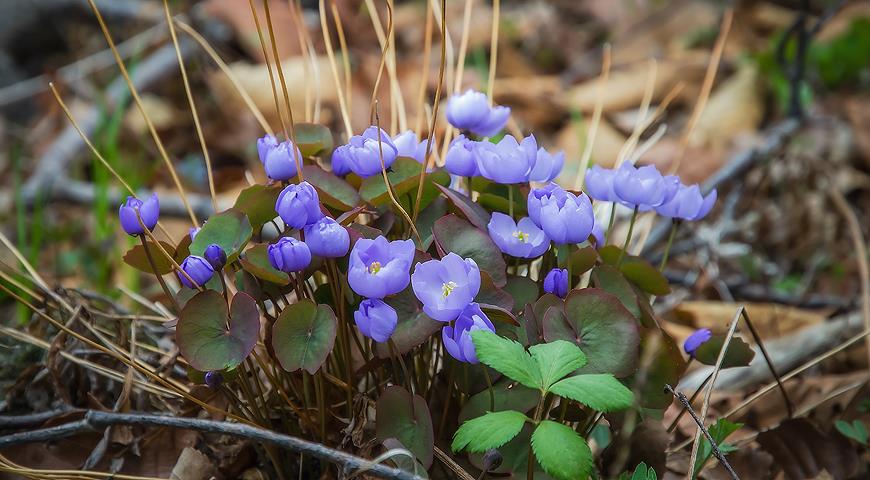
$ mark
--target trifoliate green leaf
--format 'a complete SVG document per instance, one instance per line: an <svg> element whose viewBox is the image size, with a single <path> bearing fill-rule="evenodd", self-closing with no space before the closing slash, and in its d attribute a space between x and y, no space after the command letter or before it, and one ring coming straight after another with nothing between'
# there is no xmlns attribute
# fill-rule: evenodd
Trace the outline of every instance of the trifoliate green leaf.
<svg viewBox="0 0 870 480"><path fill-rule="evenodd" d="M480 361L512 379L530 388L541 389L542 383L539 370L536 363L526 351L522 345L514 341L499 336L492 332L484 330L475 330L471 334L477 356Z"/></svg>
<svg viewBox="0 0 870 480"><path fill-rule="evenodd" d="M586 364L586 358L584 353L576 345L564 340L559 340L549 343L535 345L529 348L532 357L537 364L544 389L548 389L553 384L572 372Z"/></svg>

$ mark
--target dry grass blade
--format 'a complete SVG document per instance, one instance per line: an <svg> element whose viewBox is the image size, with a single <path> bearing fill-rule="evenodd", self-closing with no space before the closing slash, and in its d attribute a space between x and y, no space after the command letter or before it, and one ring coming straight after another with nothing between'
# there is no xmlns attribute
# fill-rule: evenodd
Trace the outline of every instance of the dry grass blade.
<svg viewBox="0 0 870 480"><path fill-rule="evenodd" d="M460 40L460 44L455 73L453 88L453 93L458 93L460 90L464 73L465 60L467 51L470 31L470 24L474 0L465 0L464 8L462 36Z"/></svg>
<svg viewBox="0 0 870 480"><path fill-rule="evenodd" d="M340 111L345 130L346 135L348 139L353 135L349 110L348 109L347 99L343 90L333 49L326 17L325 4L325 0L319 0L319 7L321 27L327 56L329 60L338 98ZM348 79L351 73L346 71L345 75Z"/></svg>
<svg viewBox="0 0 870 480"><path fill-rule="evenodd" d="M496 74L498 51L500 19L500 0L493 0L492 13L492 22L490 44L490 59L488 75L487 94L491 107L494 99L494 87Z"/></svg>
<svg viewBox="0 0 870 480"><path fill-rule="evenodd" d="M599 96L599 100L596 102L592 119L587 130L586 140L574 184L576 190L583 190L585 179L585 173L591 159L594 144L601 118L603 107L603 96ZM602 51L602 64L601 73L598 82L598 89L603 92L607 85L610 71L611 61L611 45L605 44Z"/></svg>
<svg viewBox="0 0 870 480"><path fill-rule="evenodd" d="M269 78L276 110L285 138L289 138L289 133L280 104L277 88L272 69L269 54L261 28L258 14L254 5L254 0L249 0L249 4L263 55Z"/></svg>

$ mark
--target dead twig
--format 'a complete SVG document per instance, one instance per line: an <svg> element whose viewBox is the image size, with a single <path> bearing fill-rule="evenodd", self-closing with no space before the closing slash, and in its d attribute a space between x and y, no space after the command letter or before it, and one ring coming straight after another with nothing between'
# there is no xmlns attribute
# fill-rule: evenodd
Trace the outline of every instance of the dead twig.
<svg viewBox="0 0 870 480"><path fill-rule="evenodd" d="M688 411L711 446L712 452L717 459L726 469L733 479L739 480L738 476L731 466L705 426L703 422L692 408L690 402L683 393L675 391L670 385L666 384L664 389L674 396L683 406L686 411ZM694 465L690 463L689 468L694 470Z"/></svg>
<svg viewBox="0 0 870 480"><path fill-rule="evenodd" d="M420 480L420 477L409 472L377 463L316 443L253 426L236 423L144 413L122 413L88 410L82 420L54 427L12 434L0 437L0 449L22 444L53 441L85 433L100 431L108 426L125 425L143 427L166 427L229 435L271 444L306 455L333 463L341 467L345 473L361 470L367 474L381 478L401 480Z"/></svg>

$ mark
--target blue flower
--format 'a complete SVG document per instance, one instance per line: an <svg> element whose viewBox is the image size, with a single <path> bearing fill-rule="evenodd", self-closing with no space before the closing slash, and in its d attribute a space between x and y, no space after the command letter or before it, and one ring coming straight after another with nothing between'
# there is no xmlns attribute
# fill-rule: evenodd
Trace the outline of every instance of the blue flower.
<svg viewBox="0 0 870 480"><path fill-rule="evenodd" d="M119 218L122 228L128 235L135 236L143 234L144 230L137 217L137 212L145 226L149 231L153 230L158 221L159 215L159 202L157 194L153 193L145 202L129 195L126 200L119 208Z"/></svg>
<svg viewBox="0 0 870 480"><path fill-rule="evenodd" d="M553 294L562 298L566 297L569 287L569 277L567 269L553 268L545 277L543 285L545 292Z"/></svg>
<svg viewBox="0 0 870 480"><path fill-rule="evenodd" d="M615 172L613 179L613 191L616 200L630 208L637 208L641 211L646 211L659 206L668 201L676 194L679 180L676 176L663 177L655 166L649 165L637 168L625 161Z"/></svg>
<svg viewBox="0 0 870 480"><path fill-rule="evenodd" d="M535 189L529 195L527 204L530 216L535 222L555 244L574 244L586 241L591 233L594 225L594 215L590 199L584 194L575 195L562 189L553 183L541 189Z"/></svg>
<svg viewBox="0 0 870 480"><path fill-rule="evenodd" d="M613 179L616 172L612 169L603 168L596 164L586 171L585 175L584 188L586 193L594 200L606 202L611 202L616 200L613 190Z"/></svg>
<svg viewBox="0 0 870 480"><path fill-rule="evenodd" d="M360 239L354 245L350 253L348 269L348 282L353 291L364 297L379 299L400 292L406 288L410 281L409 271L414 257L415 247L412 240L397 240L390 242L382 235L374 239Z"/></svg>
<svg viewBox="0 0 870 480"><path fill-rule="evenodd" d="M717 192L714 188L705 198L701 193L698 185L684 186L686 185L680 185L676 194L672 199L656 208L657 213L665 217L693 221L700 220L708 214L716 202L717 196Z"/></svg>
<svg viewBox="0 0 870 480"><path fill-rule="evenodd" d="M292 184L285 187L279 195L275 207L277 212L286 225L296 229L301 229L305 226L318 221L323 215L320 208L319 197L316 190L307 182L302 182L298 184Z"/></svg>
<svg viewBox="0 0 870 480"><path fill-rule="evenodd" d="M397 150L397 156L411 158L422 164L425 159L428 142L427 138L418 141L417 135L412 130L408 130L392 138L393 143ZM433 144L433 150L436 148Z"/></svg>
<svg viewBox="0 0 870 480"><path fill-rule="evenodd" d="M476 159L473 153L474 146L477 142L471 140L460 134L457 138L452 141L445 158L445 168L450 174L468 177L479 175Z"/></svg>
<svg viewBox="0 0 870 480"><path fill-rule="evenodd" d="M304 270L311 263L311 253L307 244L293 237L281 237L277 242L268 246L268 257L271 265L278 270L289 273Z"/></svg>
<svg viewBox="0 0 870 480"><path fill-rule="evenodd" d="M555 154L551 154L543 148L538 148L535 163L528 177L528 181L543 182L549 182L555 179L560 173L563 167L565 159L565 152L561 151Z"/></svg>
<svg viewBox="0 0 870 480"><path fill-rule="evenodd" d="M487 137L495 135L504 128L510 114L510 108L502 106L490 107L488 99L484 94L470 89L463 93L454 95L448 100L446 115L448 122L453 126L462 130L468 130L478 136Z"/></svg>
<svg viewBox="0 0 870 480"><path fill-rule="evenodd" d="M684 346L684 350L690 357L694 357L697 349L712 338L712 331L706 328L701 328L692 333L685 341Z"/></svg>
<svg viewBox="0 0 870 480"><path fill-rule="evenodd" d="M181 263L180 267L187 275L176 272L181 283L188 288L196 288L196 286L203 286L211 279L215 272L214 269L206 259L200 256L190 255ZM197 284L191 283L190 278ZM189 275L190 279L187 278Z"/></svg>
<svg viewBox="0 0 870 480"><path fill-rule="evenodd" d="M335 149L331 157L331 165L332 171L335 175L343 177L351 172L349 156L350 156L349 145L342 145Z"/></svg>
<svg viewBox="0 0 870 480"><path fill-rule="evenodd" d="M487 227L491 238L503 253L520 258L535 258L541 256L550 247L550 241L542 230L528 217L524 217L517 223L509 216L499 212L494 212Z"/></svg>
<svg viewBox="0 0 870 480"><path fill-rule="evenodd" d="M424 263L418 263L411 277L412 288L416 296L422 303L424 312L434 320L443 321L450 321L455 319L468 304L472 302L479 291L481 278L478 266L472 259L465 259L452 252L440 260L431 260Z"/></svg>
<svg viewBox="0 0 870 480"><path fill-rule="evenodd" d="M306 242L312 254L326 258L335 258L342 257L347 254L350 244L350 238L346 229L330 217L325 216L316 222L308 225L304 227L304 233Z"/></svg>
<svg viewBox="0 0 870 480"><path fill-rule="evenodd" d="M205 250L203 256L210 265L217 271L222 269L226 263L227 259L227 256L224 250L217 244L210 244Z"/></svg>
<svg viewBox="0 0 870 480"><path fill-rule="evenodd" d="M445 326L442 330L442 339L445 348L450 355L459 361L474 364L479 363L471 336L471 332L478 330L487 330L495 333L495 327L490 320L482 311L477 303L471 303L463 310L452 326Z"/></svg>
<svg viewBox="0 0 870 480"><path fill-rule="evenodd" d="M382 173L381 155L383 157L383 167L389 169L398 155L398 151L391 138L386 132L372 125L364 131L362 135L352 136L344 147L339 155L340 161L345 161L346 167L361 177L367 177ZM332 160L335 161L335 153Z"/></svg>
<svg viewBox="0 0 870 480"><path fill-rule="evenodd" d="M525 183L528 179L529 174L537 159L537 144L533 134L526 137L519 143L512 135L506 135L497 145L489 142L478 142L474 144L473 151L478 169L483 177L498 183L507 184Z"/></svg>
<svg viewBox="0 0 870 480"><path fill-rule="evenodd" d="M389 305L379 299L364 299L360 304L359 308L354 313L354 319L357 326L362 334L378 342L384 342L388 340L394 331L398 322L397 312Z"/></svg>
<svg viewBox="0 0 870 480"><path fill-rule="evenodd" d="M289 180L297 175L297 160L302 164L302 158L301 153L298 148L292 142L288 140L278 143L275 137L269 134L257 140L257 145L258 153L267 175L271 179L281 181Z"/></svg>

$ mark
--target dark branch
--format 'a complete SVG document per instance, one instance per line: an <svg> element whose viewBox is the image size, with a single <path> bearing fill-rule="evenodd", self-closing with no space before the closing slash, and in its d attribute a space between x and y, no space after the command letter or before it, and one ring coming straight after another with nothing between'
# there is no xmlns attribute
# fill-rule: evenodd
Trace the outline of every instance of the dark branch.
<svg viewBox="0 0 870 480"><path fill-rule="evenodd" d="M264 429L243 424L182 417L165 416L142 413L131 414L88 410L82 420L55 427L13 434L0 437L0 450L16 445L28 443L41 443L69 437L84 433L99 431L106 427L116 425L127 425L143 427L166 427L229 435L271 444L339 465L345 473L358 472L385 479L408 480L422 480L418 476L406 471L373 462L323 445Z"/></svg>
<svg viewBox="0 0 870 480"><path fill-rule="evenodd" d="M739 480L738 476L731 466L705 426L703 421L698 417L697 413L693 410L687 397L680 392L676 392L670 385L666 384L664 389L673 395L691 415L701 431L710 444L712 452L719 462L723 465L734 480ZM694 469L693 464L688 467Z"/></svg>

